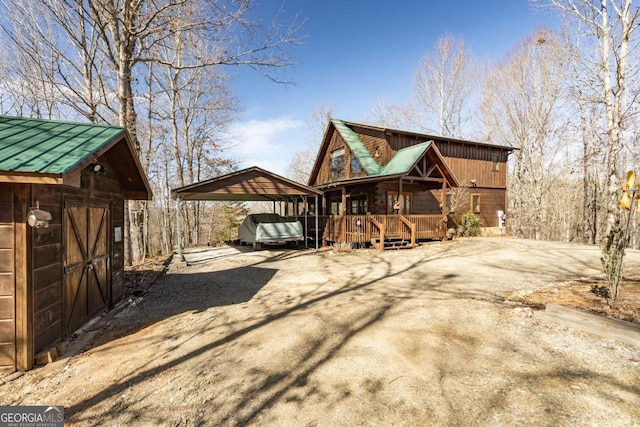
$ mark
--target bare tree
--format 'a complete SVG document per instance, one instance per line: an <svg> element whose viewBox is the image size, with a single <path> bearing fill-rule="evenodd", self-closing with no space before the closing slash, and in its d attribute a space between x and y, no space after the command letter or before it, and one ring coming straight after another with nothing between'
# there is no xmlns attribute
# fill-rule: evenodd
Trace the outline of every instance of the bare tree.
<svg viewBox="0 0 640 427"><path fill-rule="evenodd" d="M413 113L409 104L399 104L388 98L379 98L374 104L369 115L364 118L364 122L384 127L399 129L407 128L412 126L411 120L409 118L413 116Z"/></svg>
<svg viewBox="0 0 640 427"><path fill-rule="evenodd" d="M630 106L638 95L638 91L629 91L629 76L638 72L637 64L630 60L630 48L636 44L634 33L638 26L638 7L632 7L632 0L551 0L550 4L569 16L579 23L578 28L596 40L597 51L593 52L581 52L584 62L592 65L598 76L597 87L600 94L599 100L604 105L606 121L606 135L605 146L607 186L607 235L619 222L619 211L618 207L621 159L621 153L623 149L626 124L629 118Z"/></svg>
<svg viewBox="0 0 640 427"><path fill-rule="evenodd" d="M416 90L416 99L418 106L411 120L422 130L455 137L463 136L469 117L468 109L478 81L480 68L470 50L466 48L462 38L449 35L444 35L439 38L434 49L426 54L422 59L414 77L414 82Z"/></svg>
<svg viewBox="0 0 640 427"><path fill-rule="evenodd" d="M275 81L283 82L281 71L294 63L288 47L303 41L299 33L302 23L297 17L283 25L278 15L269 26L250 18L255 2L248 0L159 0L0 0L4 17L2 25L14 50L31 61L33 78L55 89L59 98L90 120L116 123L127 128L140 154L144 156L138 136L139 112L152 107L145 93L154 93L141 83L150 70L142 64L156 64L193 75L197 69L215 69L221 66L247 66ZM221 123L201 117L209 111L201 108L188 119L190 136L179 143L192 144L181 152L203 157L211 143L211 130ZM125 214L126 258L128 262L140 259L143 254L144 204L134 203ZM198 52L191 51L187 61L178 56L158 54L174 50L181 40L198 41ZM179 90L186 93L190 85L201 81L181 78ZM39 102L52 102L52 94L39 93L33 98ZM190 179L201 175L202 168L190 172ZM39 110L26 115L42 115ZM182 94L181 99L188 99L190 94ZM51 111L56 105L44 105ZM214 86L220 90L225 84ZM200 103L192 98L188 102Z"/></svg>
<svg viewBox="0 0 640 427"><path fill-rule="evenodd" d="M553 33L541 30L522 41L488 72L483 94L482 111L487 133L494 142L519 147L514 153L514 169L510 183L511 206L510 213L510 225L518 234L538 239L545 237L545 198L558 178L566 122L560 113L564 72L558 60L561 56L562 46Z"/></svg>
<svg viewBox="0 0 640 427"><path fill-rule="evenodd" d="M634 107L640 91L632 86L633 82L639 71L638 64L632 57L638 46L635 34L639 24L640 8L632 6L632 0L549 0L548 3L565 14L578 30L575 35L581 40L593 41L590 45L593 49L580 49L581 64L585 64L586 71L598 76L591 86L598 102L603 105L604 139L605 181L606 231L601 243L603 254L603 264L609 283L612 295L617 295L618 276L622 267L622 258L612 264L609 260L619 258L611 254L627 244L626 231L621 223L621 215L619 206L621 173L624 167L623 149L627 144L625 140L631 120L636 111Z"/></svg>
<svg viewBox="0 0 640 427"><path fill-rule="evenodd" d="M82 0L21 1L0 0L0 11L12 19L4 20L1 25L8 44L16 46L12 56L16 69L30 73L23 76L28 82L30 87L48 87L48 93L41 93L33 102L47 102L51 112L61 113L51 103L62 105L76 115L80 115L92 122L107 122L108 118L100 107L106 105L105 84L99 71L102 67L98 52L98 36Z"/></svg>
<svg viewBox="0 0 640 427"><path fill-rule="evenodd" d="M323 105L317 105L312 108L310 112L310 119L307 123L307 127L309 132L305 149L295 153L288 167L287 177L302 183L307 183L315 161L315 157L327 125L333 114L333 107L329 104Z"/></svg>

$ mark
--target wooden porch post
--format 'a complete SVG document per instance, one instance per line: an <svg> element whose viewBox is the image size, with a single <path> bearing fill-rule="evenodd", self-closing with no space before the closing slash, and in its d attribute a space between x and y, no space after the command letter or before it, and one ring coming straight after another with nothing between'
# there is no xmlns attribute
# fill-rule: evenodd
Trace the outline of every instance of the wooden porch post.
<svg viewBox="0 0 640 427"><path fill-rule="evenodd" d="M342 187L342 195L341 206L342 204L341 212L338 213L341 215L345 215L346 213L346 191L346 187Z"/></svg>
<svg viewBox="0 0 640 427"><path fill-rule="evenodd" d="M308 248L308 195L306 195L304 199L304 232L305 244L305 248ZM296 206L296 217L297 215L298 209ZM296 201L296 205L298 201L298 199L297 198Z"/></svg>
<svg viewBox="0 0 640 427"><path fill-rule="evenodd" d="M447 188L447 184L446 180L443 180L441 202L443 218L444 216L446 219L447 213L446 198Z"/></svg>
<svg viewBox="0 0 640 427"><path fill-rule="evenodd" d="M398 214L400 214L403 212L404 202L402 195L403 187L402 183L403 183L402 177L400 177L399 180L399 184L398 197L400 209L398 210Z"/></svg>
<svg viewBox="0 0 640 427"><path fill-rule="evenodd" d="M315 200L315 213L314 211L315 217L315 249L318 250L318 246L319 244L318 240L319 236L318 237L319 232L318 230L319 222L318 217L319 215L318 196L316 193Z"/></svg>

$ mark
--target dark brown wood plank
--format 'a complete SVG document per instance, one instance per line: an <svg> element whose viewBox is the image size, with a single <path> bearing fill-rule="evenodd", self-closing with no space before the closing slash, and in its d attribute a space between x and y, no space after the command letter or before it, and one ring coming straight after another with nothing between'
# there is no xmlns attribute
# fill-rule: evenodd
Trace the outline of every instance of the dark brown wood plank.
<svg viewBox="0 0 640 427"><path fill-rule="evenodd" d="M59 265L62 263L62 244L50 244L52 245L40 246L34 247L34 255L33 266L35 270L54 264Z"/></svg>
<svg viewBox="0 0 640 427"><path fill-rule="evenodd" d="M49 347L58 342L62 339L62 321L58 321L50 324L44 329L39 332L34 338L34 347L36 352L39 352Z"/></svg>
<svg viewBox="0 0 640 427"><path fill-rule="evenodd" d="M34 334L39 335L43 331L49 328L53 324L62 320L62 305L61 301L58 301L53 304L38 312L34 313ZM36 348L37 352L41 348Z"/></svg>
<svg viewBox="0 0 640 427"><path fill-rule="evenodd" d="M13 203L5 201L0 201L0 224L13 224Z"/></svg>
<svg viewBox="0 0 640 427"><path fill-rule="evenodd" d="M53 244L53 243L62 244L62 224L51 224L48 228L33 229L33 243L35 247L43 246Z"/></svg>
<svg viewBox="0 0 640 427"><path fill-rule="evenodd" d="M59 281L62 273L62 263L58 264L53 264L33 271L33 285L34 293L49 286Z"/></svg>
<svg viewBox="0 0 640 427"><path fill-rule="evenodd" d="M43 310L47 307L53 304L62 300L62 283L59 281L49 286L34 293L34 312L39 312Z"/></svg>
<svg viewBox="0 0 640 427"><path fill-rule="evenodd" d="M8 202L12 203L13 199L13 186L14 185L10 184L1 183L0 186L0 202Z"/></svg>

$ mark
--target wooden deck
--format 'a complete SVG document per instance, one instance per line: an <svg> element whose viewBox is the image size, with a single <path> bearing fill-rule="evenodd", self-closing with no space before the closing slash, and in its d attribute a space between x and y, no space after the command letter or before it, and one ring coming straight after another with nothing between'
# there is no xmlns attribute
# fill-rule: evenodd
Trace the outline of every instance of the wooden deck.
<svg viewBox="0 0 640 427"><path fill-rule="evenodd" d="M434 215L333 215L327 217L323 233L324 242L333 242L356 243L362 244L370 243L379 250L384 250L385 246L402 247L414 247L418 240L431 239L440 239L446 237L446 223L440 214Z"/></svg>

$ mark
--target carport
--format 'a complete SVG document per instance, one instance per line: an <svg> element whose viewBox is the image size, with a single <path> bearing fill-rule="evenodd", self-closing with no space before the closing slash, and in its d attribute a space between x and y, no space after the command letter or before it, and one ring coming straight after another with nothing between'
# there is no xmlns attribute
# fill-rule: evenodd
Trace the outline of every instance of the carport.
<svg viewBox="0 0 640 427"><path fill-rule="evenodd" d="M315 224L315 245L318 250L318 217L317 212L319 204L319 196L323 195L322 191L316 189L254 166L249 168L178 188L172 190L172 195L176 200L176 214L178 242L178 256L180 261L184 261L181 212L181 201L242 201L273 202L283 202L303 200L307 202L309 197L315 197L315 208L314 212ZM308 246L308 202L304 211L305 246Z"/></svg>

